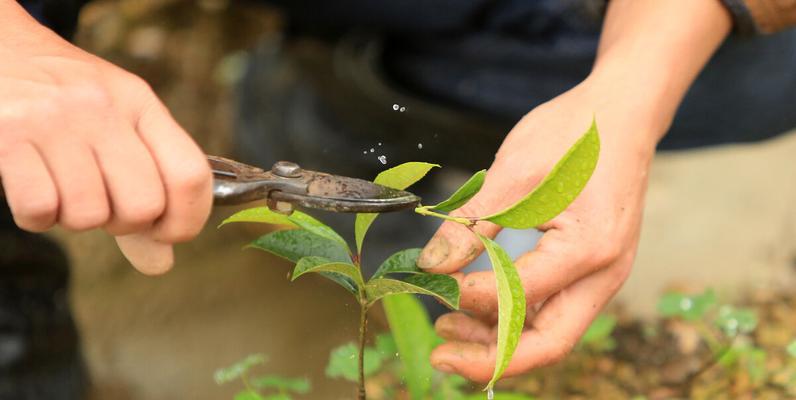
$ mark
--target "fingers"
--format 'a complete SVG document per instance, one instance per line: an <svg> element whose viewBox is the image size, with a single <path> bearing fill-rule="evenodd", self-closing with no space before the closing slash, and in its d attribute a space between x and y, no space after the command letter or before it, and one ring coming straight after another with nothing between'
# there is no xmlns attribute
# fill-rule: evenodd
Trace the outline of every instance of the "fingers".
<svg viewBox="0 0 796 400"><path fill-rule="evenodd" d="M473 342L483 344L488 344L494 342L496 337L496 331L491 327L479 320L469 316L461 312L451 312L440 316L435 323L435 328L439 336L448 341Z"/></svg>
<svg viewBox="0 0 796 400"><path fill-rule="evenodd" d="M129 127L120 126L114 134L113 140L104 140L97 144L95 150L109 196L112 213L110 220L103 228L114 237L148 229L161 215L165 208L165 192L156 166L146 147Z"/></svg>
<svg viewBox="0 0 796 400"><path fill-rule="evenodd" d="M612 255L601 255L602 251L593 249L594 238L589 235L578 227L572 227L567 220L568 216L564 216L554 221L554 227L545 232L534 251L524 254L514 262L523 285L528 304L535 304L574 282L613 262ZM473 313L478 316L487 320L497 312L497 291L494 273L490 271L480 271L465 275L460 282L461 294L460 307Z"/></svg>
<svg viewBox="0 0 796 400"><path fill-rule="evenodd" d="M73 231L82 231L101 227L108 221L110 214L108 199L102 177L92 148L85 143L60 136L56 136L46 143L36 143L56 185L59 200L58 217L58 223L66 229Z"/></svg>
<svg viewBox="0 0 796 400"><path fill-rule="evenodd" d="M417 262L418 266L429 272L436 273L449 273L457 271L463 268L483 252L484 248L479 239L466 227L458 223L445 221L422 251ZM505 169L500 162L496 162L488 172L482 190L465 205L451 213L451 215L469 217L480 217L492 214L508 206L514 201L518 200L529 191L534 182L519 183L512 178L516 176ZM479 221L472 229L477 233L493 239L499 232L501 228L497 225L487 221Z"/></svg>
<svg viewBox="0 0 796 400"><path fill-rule="evenodd" d="M164 213L154 226L152 238L163 243L175 243L189 240L196 236L204 225L209 215L212 204L212 175L206 157L185 131L173 119L163 104L153 97L149 105L142 112L136 129L156 162L165 190L166 201Z"/></svg>
<svg viewBox="0 0 796 400"><path fill-rule="evenodd" d="M127 260L139 271L147 275L160 275L170 270L174 262L173 250L172 245L155 240L150 233L147 232L115 237L118 246Z"/></svg>
<svg viewBox="0 0 796 400"><path fill-rule="evenodd" d="M522 334L517 348L511 361L504 374L506 377L526 372L534 368L557 362L570 352L596 315L619 288L629 272L630 264L623 262L611 268L599 271L581 280L550 298L539 311L533 321L533 326ZM460 374L469 379L480 382L486 382L491 378L497 354L495 342L470 341L464 340L468 335L452 335L457 340L443 344L434 350L431 357L432 366L442 371ZM475 323L467 323L471 326Z"/></svg>
<svg viewBox="0 0 796 400"><path fill-rule="evenodd" d="M22 229L34 232L42 232L53 226L57 221L59 202L57 190L48 170L35 147L28 143L23 143L11 149L0 156L0 175L7 200L16 224Z"/></svg>

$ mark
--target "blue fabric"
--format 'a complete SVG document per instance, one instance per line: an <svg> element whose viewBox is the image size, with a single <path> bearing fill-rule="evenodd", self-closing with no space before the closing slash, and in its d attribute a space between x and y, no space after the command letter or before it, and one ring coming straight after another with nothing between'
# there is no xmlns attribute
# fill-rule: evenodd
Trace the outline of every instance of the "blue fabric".
<svg viewBox="0 0 796 400"><path fill-rule="evenodd" d="M384 65L393 79L422 95L514 122L534 107L566 91L584 79L590 71L596 53L601 21L598 0L474 0L440 1L410 0L382 2L367 0L344 0L345 6L339 7L340 2L321 2L309 0L284 0L284 5L298 26L310 24L329 28L348 29L379 29L386 39ZM661 149L678 149L725 143L754 141L774 136L796 127L796 29L771 36L731 36L719 50L691 88L675 118L669 133L660 144Z"/></svg>

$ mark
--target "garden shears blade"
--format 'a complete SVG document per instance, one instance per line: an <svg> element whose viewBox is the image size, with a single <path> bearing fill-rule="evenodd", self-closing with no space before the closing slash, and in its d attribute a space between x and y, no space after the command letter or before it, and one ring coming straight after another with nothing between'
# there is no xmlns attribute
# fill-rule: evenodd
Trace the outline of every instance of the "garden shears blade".
<svg viewBox="0 0 796 400"><path fill-rule="evenodd" d="M381 213L415 207L420 201L420 197L408 192L394 189L365 180L302 169L297 163L285 161L276 162L269 171L229 159L215 156L207 156L214 175L213 193L215 205L234 205L267 199L269 208L284 213L290 213L295 206L345 213Z"/></svg>

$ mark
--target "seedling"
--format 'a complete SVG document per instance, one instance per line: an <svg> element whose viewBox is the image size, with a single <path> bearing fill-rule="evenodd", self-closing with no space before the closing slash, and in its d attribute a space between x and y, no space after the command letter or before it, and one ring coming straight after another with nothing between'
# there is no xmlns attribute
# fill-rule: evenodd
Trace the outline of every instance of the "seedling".
<svg viewBox="0 0 796 400"><path fill-rule="evenodd" d="M710 356L699 369L690 375L683 383L683 390L687 395L696 378L717 364L731 370L744 371L754 383L764 382L766 352L742 339L754 331L758 322L755 312L751 309L739 308L729 305L718 306L716 295L711 288L696 296L673 292L665 294L658 303L658 309L663 316L683 320L695 327L710 350Z"/></svg>
<svg viewBox="0 0 796 400"><path fill-rule="evenodd" d="M457 309L459 304L459 289L457 281L448 275L428 274L419 269L416 264L421 249L408 249L397 252L384 261L374 274L367 281L362 273L361 257L366 233L379 214L357 214L355 222L356 253L351 250L346 240L328 226L299 210L289 215L280 214L263 207L241 211L226 219L221 225L234 222L253 222L280 225L287 228L260 237L245 247L260 249L284 258L296 264L292 275L293 280L310 272L318 273L342 286L353 295L360 307L359 338L357 345L357 365L358 399L365 399L367 311L379 301L385 298L386 308L390 308L390 296L409 293L433 296L452 309ZM550 220L567 208L583 189L596 166L600 144L596 125L593 121L591 126L535 189L512 206L488 216L455 217L445 214L458 208L477 194L485 181L486 171L479 171L445 201L431 206L418 206L414 212L459 223L471 228L480 221L489 221L504 227L518 229L534 228ZM490 392L506 368L517 345L524 326L526 305L524 291L518 273L506 251L492 240L473 232L483 244L492 263L496 278L498 298L498 330L496 363L493 375L486 388ZM374 182L395 189L403 190L424 177L431 169L439 165L420 162L409 162L384 171L375 178ZM427 358L420 361L399 338L398 345L402 358L428 364ZM391 323L393 329L401 329ZM423 348L432 344L424 343Z"/></svg>
<svg viewBox="0 0 796 400"><path fill-rule="evenodd" d="M261 354L253 354L228 367L215 371L214 378L217 384L223 384L238 380L243 384L244 389L236 394L234 400L292 400L291 394L305 394L309 392L311 387L309 380L305 378L287 378L277 375L267 375L251 378L249 374L252 368L265 363L266 357Z"/></svg>

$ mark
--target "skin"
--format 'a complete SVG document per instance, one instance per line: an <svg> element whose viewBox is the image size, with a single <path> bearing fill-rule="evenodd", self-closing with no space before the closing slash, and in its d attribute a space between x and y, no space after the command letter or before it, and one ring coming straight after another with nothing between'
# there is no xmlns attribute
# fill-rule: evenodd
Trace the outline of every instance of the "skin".
<svg viewBox="0 0 796 400"><path fill-rule="evenodd" d="M544 233L536 248L515 260L529 304L525 330L504 376L512 376L558 361L568 354L603 306L609 301L628 277L637 248L649 169L655 146L668 129L675 112L690 84L730 31L732 18L718 0L612 0L609 5L597 58L591 75L578 86L529 112L509 133L490 167L482 191L453 215L468 216L489 215L514 203L535 187L556 162L587 128L595 114L601 133L601 160L583 192L565 212L540 228ZM465 275L458 272L483 251L482 245L465 227L446 221L421 253L418 264L429 272L452 274L460 282L462 311L439 317L435 329L447 341L433 352L431 362L439 370L458 373L470 379L484 382L490 380L495 364L497 299L493 272L476 272ZM479 221L474 230L492 238L500 231L497 225Z"/></svg>
<svg viewBox="0 0 796 400"><path fill-rule="evenodd" d="M123 253L137 269L148 274L164 273L173 265L172 244L189 240L196 236L207 220L212 202L212 174L203 152L171 116L166 108L142 79L73 46L36 22L14 0L0 0L0 173L4 192L15 221L20 228L39 233L58 225L72 232L100 228L115 236Z"/></svg>

